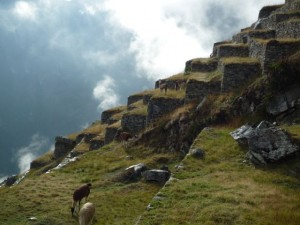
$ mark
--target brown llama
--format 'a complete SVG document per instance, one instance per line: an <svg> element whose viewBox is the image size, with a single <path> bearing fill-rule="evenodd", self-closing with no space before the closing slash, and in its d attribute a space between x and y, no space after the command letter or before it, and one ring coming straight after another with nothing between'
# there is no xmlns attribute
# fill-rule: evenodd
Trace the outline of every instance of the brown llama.
<svg viewBox="0 0 300 225"><path fill-rule="evenodd" d="M80 208L80 204L81 200L85 197L86 202L90 192L91 184L89 183L80 187L74 191L73 196L73 203L71 209L72 216L76 210L77 202L78 204L78 209Z"/></svg>

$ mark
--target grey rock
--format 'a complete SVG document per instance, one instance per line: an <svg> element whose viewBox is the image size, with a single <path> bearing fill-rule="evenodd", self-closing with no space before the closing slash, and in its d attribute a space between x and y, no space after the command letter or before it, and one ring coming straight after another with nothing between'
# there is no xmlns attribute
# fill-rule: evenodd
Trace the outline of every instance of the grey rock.
<svg viewBox="0 0 300 225"><path fill-rule="evenodd" d="M195 149L191 149L189 153L189 154L195 158L202 159L204 158L205 154L205 153L202 149L196 148Z"/></svg>
<svg viewBox="0 0 300 225"><path fill-rule="evenodd" d="M164 170L160 170L154 169L153 170L149 170L142 172L142 174L143 178L147 181L152 181L162 183L166 182L170 177L170 172Z"/></svg>
<svg viewBox="0 0 300 225"><path fill-rule="evenodd" d="M247 125L242 127L231 133L231 136L239 143L243 145L247 143L249 152L248 150L247 157L252 163L260 165L264 165L270 163L276 162L294 154L299 151L299 147L297 145L293 144L288 135L285 131L275 126L267 121L262 121L255 129L250 127Z"/></svg>

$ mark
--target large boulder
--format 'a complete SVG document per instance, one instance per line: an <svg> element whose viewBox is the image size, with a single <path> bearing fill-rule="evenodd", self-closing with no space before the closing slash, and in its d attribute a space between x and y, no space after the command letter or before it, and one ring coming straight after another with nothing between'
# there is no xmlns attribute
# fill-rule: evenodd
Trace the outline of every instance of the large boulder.
<svg viewBox="0 0 300 225"><path fill-rule="evenodd" d="M140 164L133 165L125 169L122 173L118 175L117 180L122 182L126 182L135 181L139 180L141 177L142 172L148 169L146 165L143 163L138 163Z"/></svg>
<svg viewBox="0 0 300 225"><path fill-rule="evenodd" d="M299 147L297 145L293 144L287 133L282 129L277 127L270 123L266 121L262 121L256 128L253 128L248 126L244 126L235 131L231 133L232 137L239 143L243 145L247 145L249 150L247 154L249 160L255 164L262 165L269 163L276 162L294 154L299 151Z"/></svg>
<svg viewBox="0 0 300 225"><path fill-rule="evenodd" d="M170 172L165 170L152 169L154 170L149 170L142 172L142 174L143 178L147 181L152 181L162 183L166 182L170 177Z"/></svg>

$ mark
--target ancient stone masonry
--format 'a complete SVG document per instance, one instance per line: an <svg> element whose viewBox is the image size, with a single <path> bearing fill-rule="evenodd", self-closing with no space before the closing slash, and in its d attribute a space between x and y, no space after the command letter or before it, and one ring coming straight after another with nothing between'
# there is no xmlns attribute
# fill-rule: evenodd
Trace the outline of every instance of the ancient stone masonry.
<svg viewBox="0 0 300 225"><path fill-rule="evenodd" d="M254 62L250 60L250 62L242 62L244 63L233 62L227 63L229 62L220 61L219 65L219 69L223 74L222 82L221 84L221 88L222 92L230 91L236 88L241 87L239 86L252 78L261 74L260 64L258 61Z"/></svg>
<svg viewBox="0 0 300 225"><path fill-rule="evenodd" d="M154 121L163 115L168 113L179 107L183 105L184 102L183 99L169 98L159 97L161 98L151 98L150 103L149 101L148 107L147 124L148 124Z"/></svg>
<svg viewBox="0 0 300 225"><path fill-rule="evenodd" d="M115 108L107 110L102 112L101 117L101 123L106 124L112 124L118 121L118 120L113 118L114 115L121 113L124 109L125 107L122 106L122 107Z"/></svg>
<svg viewBox="0 0 300 225"><path fill-rule="evenodd" d="M272 6L266 6L264 7L260 10L258 18L260 19L269 17L271 14L272 13L276 10L281 8L283 6L281 5L274 5Z"/></svg>
<svg viewBox="0 0 300 225"><path fill-rule="evenodd" d="M147 94L143 96L143 104L146 105L147 105L152 97L152 95L151 94Z"/></svg>
<svg viewBox="0 0 300 225"><path fill-rule="evenodd" d="M193 59L186 62L185 69L185 73L194 72L210 72L216 70L218 64L218 60L216 58L204 59L198 58L200 59Z"/></svg>
<svg viewBox="0 0 300 225"><path fill-rule="evenodd" d="M220 41L222 42L218 42L214 43L213 47L213 51L211 57L216 57L217 55L217 47L220 45L233 43L230 41Z"/></svg>
<svg viewBox="0 0 300 225"><path fill-rule="evenodd" d="M272 65L280 60L292 55L298 51L300 50L300 40L296 41L284 42L286 41L280 42L275 40L271 40L266 44L263 61L262 62L262 67L265 74L267 74L269 70Z"/></svg>
<svg viewBox="0 0 300 225"><path fill-rule="evenodd" d="M56 136L55 141L54 158L61 158L59 157L63 156L68 153L76 146L76 142L70 139L63 137L57 137Z"/></svg>
<svg viewBox="0 0 300 225"><path fill-rule="evenodd" d="M249 55L249 50L248 45L244 44L226 44L224 45L219 45L217 48L217 57L221 58L222 57L248 57Z"/></svg>
<svg viewBox="0 0 300 225"><path fill-rule="evenodd" d="M131 95L130 97L129 95L127 102L127 106L128 106L138 101L143 99L144 96L142 95Z"/></svg>
<svg viewBox="0 0 300 225"><path fill-rule="evenodd" d="M276 33L278 38L300 38L300 18L297 20L292 19L286 22L280 23L279 22L276 26Z"/></svg>
<svg viewBox="0 0 300 225"><path fill-rule="evenodd" d="M216 93L220 93L221 89L221 82L219 81L209 82L199 81L191 79L187 84L186 90L186 94L185 101L186 103L191 101L196 100L200 102L204 99L203 98L209 94Z"/></svg>
<svg viewBox="0 0 300 225"><path fill-rule="evenodd" d="M241 43L248 44L254 39L270 39L275 38L276 34L275 30L250 30L242 32L241 32L233 36L233 41L237 43Z"/></svg>
<svg viewBox="0 0 300 225"><path fill-rule="evenodd" d="M123 129L124 130L128 131L133 134L137 134L138 133L144 129L146 125L146 115L128 114L124 114L121 121L121 125Z"/></svg>
<svg viewBox="0 0 300 225"><path fill-rule="evenodd" d="M105 136L104 143L107 144L108 144L113 141L118 131L118 127L107 127L105 131Z"/></svg>

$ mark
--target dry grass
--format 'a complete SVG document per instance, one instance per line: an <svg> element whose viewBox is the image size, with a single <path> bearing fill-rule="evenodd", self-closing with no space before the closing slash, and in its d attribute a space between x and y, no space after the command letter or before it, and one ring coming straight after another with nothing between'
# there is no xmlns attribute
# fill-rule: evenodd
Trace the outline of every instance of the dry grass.
<svg viewBox="0 0 300 225"><path fill-rule="evenodd" d="M242 57L225 57L227 58L222 58L221 60L223 64L259 64L259 61L258 60L254 58Z"/></svg>

